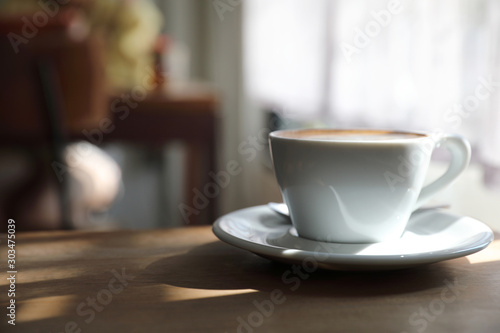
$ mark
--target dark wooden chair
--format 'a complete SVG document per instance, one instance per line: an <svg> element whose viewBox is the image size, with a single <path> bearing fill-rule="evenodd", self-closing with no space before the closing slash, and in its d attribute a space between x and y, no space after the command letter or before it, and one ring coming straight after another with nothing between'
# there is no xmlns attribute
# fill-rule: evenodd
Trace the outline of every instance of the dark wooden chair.
<svg viewBox="0 0 500 333"><path fill-rule="evenodd" d="M70 207L66 182L50 169L54 162L64 164L62 154L69 134L83 129L96 127L107 112L107 95L104 88L104 79L99 42L94 36L85 35L85 27L77 11L69 9L50 19L45 26L38 27L36 32L27 37L23 30L26 23L19 17L0 17L0 147L22 149L32 164L31 173L25 177L24 181L13 188L3 198L3 214L16 214L31 209L28 198L34 196L48 185L57 188L59 195L60 220L52 223L45 221L21 221L18 227L29 229L61 228L71 228Z"/></svg>
<svg viewBox="0 0 500 333"><path fill-rule="evenodd" d="M20 44L16 53L8 37L13 33L22 36L23 22L20 17L0 18L0 147L15 147L25 149L34 166L31 175L3 198L3 212L14 214L24 209L21 203L26 196L33 196L49 182L59 190L61 222L51 226L71 228L68 194L65 181L60 182L51 166L54 162L63 163L61 152L68 140L88 140L82 132L100 128L102 119L109 118L116 127L114 131L103 136L103 142L119 141L131 143L142 143L149 147L162 145L171 140L179 140L188 144L185 186L185 205L193 207L196 194L193 190L203 191L206 184L214 181L208 175L210 170L216 172L216 135L218 116L217 112L218 102L215 94L211 90L187 88L179 90L158 89L150 94L132 110L124 121L111 111L113 102L120 96L110 96L105 86L103 53L104 49L98 36L90 35L84 36L85 29L79 29L79 11L68 9L53 18L25 43ZM210 198L208 205L185 220L185 224L197 224L212 223L217 215L218 199ZM28 229L44 227L25 222ZM0 206L2 201L0 192Z"/></svg>

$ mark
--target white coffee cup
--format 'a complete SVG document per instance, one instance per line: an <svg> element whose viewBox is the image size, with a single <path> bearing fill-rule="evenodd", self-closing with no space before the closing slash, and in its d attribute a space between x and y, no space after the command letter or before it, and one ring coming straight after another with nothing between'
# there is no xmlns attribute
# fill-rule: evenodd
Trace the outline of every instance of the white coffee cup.
<svg viewBox="0 0 500 333"><path fill-rule="evenodd" d="M299 236L313 240L344 243L370 243L394 240L401 236L412 213L416 209L436 193L448 185L467 168L470 159L471 151L469 143L461 136L450 134L438 134L430 135L419 133L371 130L304 129L277 131L270 134L271 151L275 173L283 198L289 209L292 222ZM451 161L448 169L442 176L427 186L423 186L433 150L440 145L451 152Z"/></svg>

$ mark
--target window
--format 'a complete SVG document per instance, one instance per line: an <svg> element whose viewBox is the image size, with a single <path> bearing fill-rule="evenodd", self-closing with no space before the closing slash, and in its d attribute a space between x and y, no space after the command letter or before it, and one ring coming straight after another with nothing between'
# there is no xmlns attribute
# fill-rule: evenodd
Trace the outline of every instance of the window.
<svg viewBox="0 0 500 333"><path fill-rule="evenodd" d="M246 72L248 92L257 101L281 106L297 119L322 121L328 127L376 127L431 131L439 129L463 134L473 143L476 159L488 166L487 170L500 169L500 0L442 0L438 1L370 0L252 0L245 3L245 38ZM488 173L491 182L496 177Z"/></svg>

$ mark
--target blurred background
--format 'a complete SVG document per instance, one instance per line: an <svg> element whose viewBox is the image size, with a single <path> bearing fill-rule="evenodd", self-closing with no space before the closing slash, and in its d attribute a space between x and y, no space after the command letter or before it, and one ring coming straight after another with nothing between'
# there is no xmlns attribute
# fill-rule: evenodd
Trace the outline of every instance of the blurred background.
<svg viewBox="0 0 500 333"><path fill-rule="evenodd" d="M297 127L372 128L461 133L473 145L473 160L468 170L454 185L433 200L437 203L450 203L452 211L478 218L500 231L500 0L383 1L379 0L60 0L0 0L0 223L14 217L20 229L158 228L212 223L217 216L236 209L281 200L268 152L267 135L272 130ZM429 181L447 169L447 154L436 152L429 174Z"/></svg>

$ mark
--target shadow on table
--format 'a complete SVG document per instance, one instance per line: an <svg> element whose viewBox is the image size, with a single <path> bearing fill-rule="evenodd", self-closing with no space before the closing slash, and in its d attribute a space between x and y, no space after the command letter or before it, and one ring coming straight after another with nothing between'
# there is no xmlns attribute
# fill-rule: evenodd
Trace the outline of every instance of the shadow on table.
<svg viewBox="0 0 500 333"><path fill-rule="evenodd" d="M260 291L270 291L278 289L298 295L303 294L308 296L329 297L341 296L358 297L389 295L408 293L435 288L442 288L446 279L453 281L456 276L448 262L444 262L402 270L371 272L367 271L359 272L329 271L318 269L309 272L300 265L289 265L273 262L246 251L235 248L221 242L214 242L197 247L185 254L158 260L147 267L138 279L145 283L159 283L188 288L207 289L254 289ZM454 259L455 266L459 260L467 264L467 258Z"/></svg>
<svg viewBox="0 0 500 333"><path fill-rule="evenodd" d="M166 247L153 247L144 252L157 259L143 269L141 256L137 256L137 246L131 246L128 252L121 248L129 245L129 241L111 241L104 235L94 235L95 244L79 254L59 258L57 265L67 268L86 268L81 272L74 272L66 277L50 279L48 271L41 271L42 277L29 282L20 280L18 300L24 302L19 304L19 314L40 314L16 323L17 329L23 332L61 332L69 322L75 322L83 332L211 332L238 331L241 317L246 319L256 311L255 302L261 303L269 299L271 291L279 288L289 300L277 308L275 317L265 321L269 331L280 331L285 322L282 318L287 317L285 330L300 332L305 323L321 323L322 327L352 327L352 314L361 309L383 307L380 313L387 314L392 326L404 329L409 327L408 318L417 309L442 296L447 281L458 281L459 285L467 288L468 295L461 296L460 301L448 308L457 307L465 312L474 310L477 306L493 308L497 301L495 291L485 286L493 286L496 279L493 272L498 271L499 261L472 264L465 258L404 270L379 272L342 272L318 270L310 273L297 269L297 266L278 264L218 241L198 246L183 254L165 258ZM95 312L95 319L87 324L88 312L77 312L78 306L90 297L96 298L103 290L107 290L114 275L108 270L126 267L126 273L136 277L99 312ZM376 320L371 316L371 331L387 331L385 317ZM39 264L26 262L24 269L41 268L50 269L53 262L49 260ZM307 309L311 310L307 319L298 315ZM4 285L0 287L0 294L6 295L8 286ZM4 320L0 325L0 331L5 330L8 325ZM0 305L7 306L6 299L0 299ZM199 293L174 287L190 289L199 289ZM94 266L94 259L99 259L100 265ZM116 247L122 259L116 257Z"/></svg>

